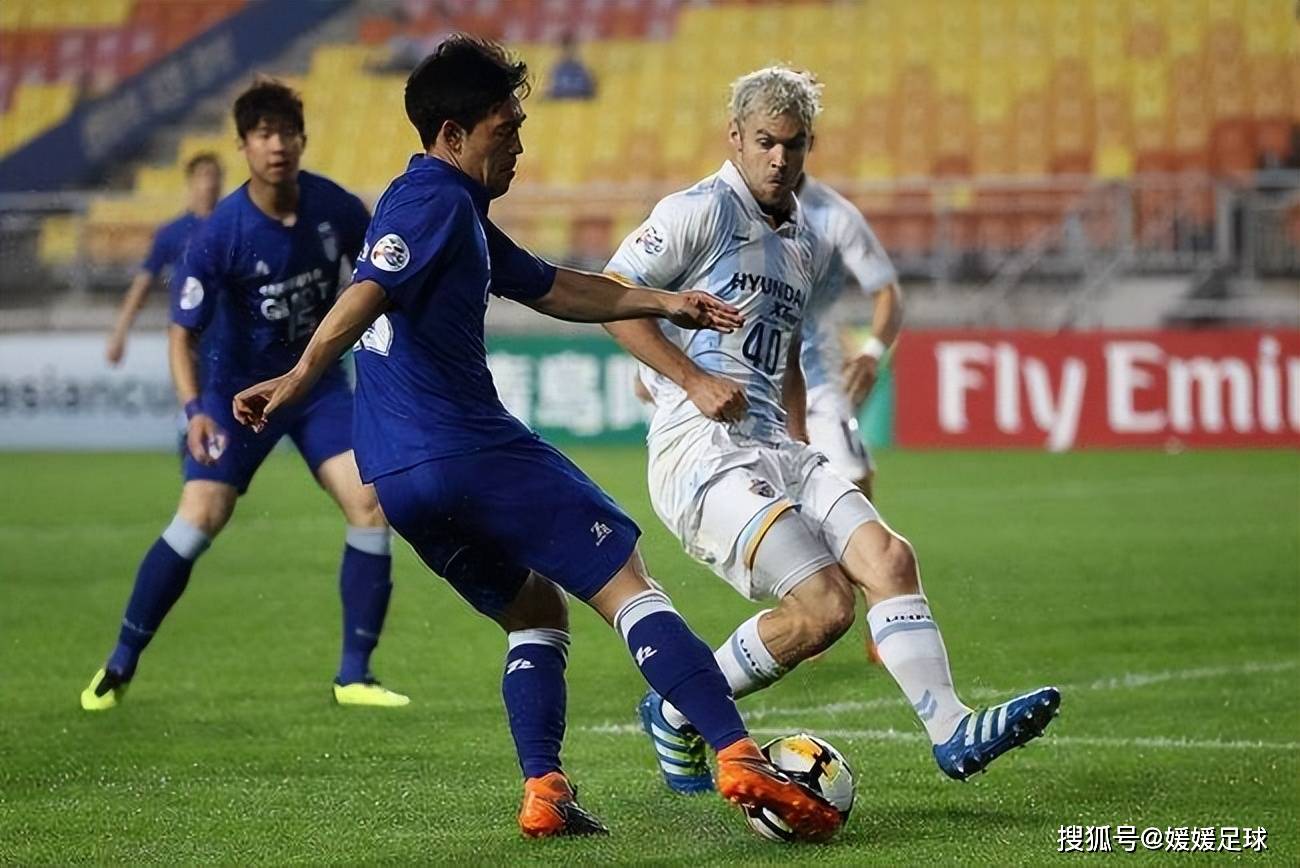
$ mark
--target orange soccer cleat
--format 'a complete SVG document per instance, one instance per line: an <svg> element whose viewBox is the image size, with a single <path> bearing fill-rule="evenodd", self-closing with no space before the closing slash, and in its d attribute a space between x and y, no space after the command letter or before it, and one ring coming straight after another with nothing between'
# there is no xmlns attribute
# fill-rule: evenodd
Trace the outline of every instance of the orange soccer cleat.
<svg viewBox="0 0 1300 868"><path fill-rule="evenodd" d="M774 767L764 756L752 738L744 738L725 748L717 754L718 763L716 780L718 791L730 802L747 807L766 808L779 817L803 840L819 841L829 839L842 824L841 815L833 806Z"/></svg>
<svg viewBox="0 0 1300 868"><path fill-rule="evenodd" d="M520 829L525 836L535 838L561 836L596 835L608 834L608 830L600 820L577 804L576 791L561 772L555 771L538 778L528 778L525 782L525 792L518 818Z"/></svg>

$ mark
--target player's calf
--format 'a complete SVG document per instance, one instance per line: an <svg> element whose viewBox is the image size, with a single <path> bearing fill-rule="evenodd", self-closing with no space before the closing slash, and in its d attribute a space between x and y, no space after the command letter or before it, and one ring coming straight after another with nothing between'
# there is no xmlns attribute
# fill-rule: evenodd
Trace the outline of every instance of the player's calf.
<svg viewBox="0 0 1300 868"><path fill-rule="evenodd" d="M798 585L780 601L777 607L763 615L758 624L758 634L764 646L783 669L791 669L799 663L828 649L852 628L855 618L855 600L852 588L838 567L832 566L821 570Z"/></svg>
<svg viewBox="0 0 1300 868"><path fill-rule="evenodd" d="M609 583L622 585L619 602L609 620L623 637L638 667L653 690L682 712L714 750L718 751L747 736L727 683L710 649L692 632L661 591L651 589L642 581L629 581L621 574ZM607 586L591 602L604 613L600 598L611 589ZM631 594L625 593L629 586L645 589Z"/></svg>

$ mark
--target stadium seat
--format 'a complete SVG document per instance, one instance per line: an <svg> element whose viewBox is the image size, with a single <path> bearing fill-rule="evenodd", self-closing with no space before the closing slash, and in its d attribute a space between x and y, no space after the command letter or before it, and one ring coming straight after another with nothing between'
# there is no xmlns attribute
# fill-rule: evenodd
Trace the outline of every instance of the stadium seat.
<svg viewBox="0 0 1300 868"><path fill-rule="evenodd" d="M901 0L849 3L818 0L776 7L768 0L739 2L467 0L453 4L417 1L404 4L409 20L366 16L354 40L316 47L303 86L312 138L305 164L373 195L400 169L415 143L401 108L401 77L371 72L367 63L400 26L422 37L463 25L506 39L529 62L538 92L530 102L520 187L593 189L642 184L678 187L714 169L725 153L721 138L727 85L736 75L780 58L814 70L826 86L827 109L820 120L815 170L845 182L891 181L904 177L1089 175L1120 179L1136 172L1196 170L1240 171L1289 145L1288 128L1300 120L1300 53L1290 0L985 0L978 4ZM587 103L550 103L540 97L556 54L555 37L568 29L582 34L581 54L598 78L598 97ZM607 230L577 212L564 211L529 220L526 230L555 243L589 243ZM1009 241L1032 236L1044 217L1036 211L1014 224L979 207L962 229ZM139 173L140 195L182 190L178 167L192 150L182 146L172 164ZM170 18L173 0L134 0L121 15L151 34ZM912 243L932 232L903 215L889 229ZM21 64L0 64L0 99L23 76ZM213 142L226 154L233 132L228 127ZM130 45L120 44L104 56L130 56ZM631 219L623 216L608 231L612 238Z"/></svg>

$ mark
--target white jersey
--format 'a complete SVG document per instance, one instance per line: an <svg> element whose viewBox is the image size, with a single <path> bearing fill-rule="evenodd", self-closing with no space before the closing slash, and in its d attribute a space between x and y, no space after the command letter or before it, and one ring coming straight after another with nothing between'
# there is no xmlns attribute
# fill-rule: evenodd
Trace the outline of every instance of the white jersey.
<svg viewBox="0 0 1300 868"><path fill-rule="evenodd" d="M773 230L736 167L727 161L717 173L659 202L645 222L622 242L606 270L640 285L670 289L707 291L739 308L746 320L744 328L731 334L681 329L661 320L663 333L702 369L735 380L743 386L750 406L746 419L732 426L734 434L763 443L778 443L786 438L782 386L792 334L801 327L815 287L826 285L824 273L831 260L831 246L811 229L798 202L788 221ZM642 379L657 403L649 434L652 442L682 425L703 417L681 388L667 378L642 365Z"/></svg>
<svg viewBox="0 0 1300 868"><path fill-rule="evenodd" d="M805 219L816 232L828 240L833 249L831 261L806 310L803 335L802 364L809 391L827 385L839 386L843 361L838 324L830 312L848 282L853 281L869 296L897 280L896 270L862 214L851 202L828 186L808 176L798 196Z"/></svg>

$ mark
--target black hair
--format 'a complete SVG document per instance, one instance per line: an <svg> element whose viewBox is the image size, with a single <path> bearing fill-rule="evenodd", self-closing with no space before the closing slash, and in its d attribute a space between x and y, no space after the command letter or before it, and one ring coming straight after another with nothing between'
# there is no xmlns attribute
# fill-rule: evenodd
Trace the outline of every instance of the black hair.
<svg viewBox="0 0 1300 868"><path fill-rule="evenodd" d="M192 177L202 165L211 164L218 172L222 172L222 165L217 155L213 152L205 151L196 154L187 161L184 170L186 178Z"/></svg>
<svg viewBox="0 0 1300 868"><path fill-rule="evenodd" d="M281 82L269 77L259 77L235 100L233 112L237 133L241 139L264 121L286 124L300 133L305 133L305 126L302 99L296 91Z"/></svg>
<svg viewBox="0 0 1300 868"><path fill-rule="evenodd" d="M524 99L529 90L527 65L498 44L488 39L458 33L447 38L415 68L408 78L405 89L405 106L408 118L419 133L422 144L427 147L434 142L444 122L451 120L469 132L496 107L514 95Z"/></svg>

